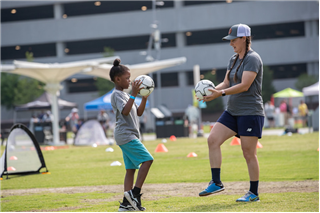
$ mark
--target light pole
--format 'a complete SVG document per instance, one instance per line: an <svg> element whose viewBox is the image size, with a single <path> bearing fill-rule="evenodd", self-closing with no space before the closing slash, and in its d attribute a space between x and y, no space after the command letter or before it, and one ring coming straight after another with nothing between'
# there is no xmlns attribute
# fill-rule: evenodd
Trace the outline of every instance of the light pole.
<svg viewBox="0 0 320 213"><path fill-rule="evenodd" d="M152 13L153 21L151 25L152 30L151 34L149 38L148 48L147 52L146 61L149 61L160 60L160 55L161 45L162 41L161 34L159 27L159 23L156 16L156 6L163 6L164 4L164 2L162 1L152 0ZM153 58L151 53L152 45L153 44L156 51L156 59ZM165 38L163 42L167 42L169 40Z"/></svg>

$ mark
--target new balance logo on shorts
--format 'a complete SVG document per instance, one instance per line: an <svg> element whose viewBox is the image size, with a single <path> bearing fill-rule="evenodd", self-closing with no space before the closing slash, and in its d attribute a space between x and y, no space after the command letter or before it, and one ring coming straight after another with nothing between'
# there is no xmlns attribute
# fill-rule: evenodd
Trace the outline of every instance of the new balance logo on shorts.
<svg viewBox="0 0 320 213"><path fill-rule="evenodd" d="M247 132L251 132L252 130L252 128L248 128L247 131Z"/></svg>

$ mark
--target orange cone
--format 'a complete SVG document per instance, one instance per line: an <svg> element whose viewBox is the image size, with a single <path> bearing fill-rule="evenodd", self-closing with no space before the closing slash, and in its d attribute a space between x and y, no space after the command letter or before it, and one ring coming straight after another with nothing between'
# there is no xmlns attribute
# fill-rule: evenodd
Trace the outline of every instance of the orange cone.
<svg viewBox="0 0 320 213"><path fill-rule="evenodd" d="M15 156L12 156L8 159L11 160L17 160L19 159Z"/></svg>
<svg viewBox="0 0 320 213"><path fill-rule="evenodd" d="M15 171L17 170L13 167L9 167L8 166L7 171Z"/></svg>
<svg viewBox="0 0 320 213"><path fill-rule="evenodd" d="M193 152L192 152L188 154L187 157L197 157L197 154Z"/></svg>
<svg viewBox="0 0 320 213"><path fill-rule="evenodd" d="M316 150L319 151L319 148Z"/></svg>
<svg viewBox="0 0 320 213"><path fill-rule="evenodd" d="M262 144L258 141L257 146L257 148L263 148Z"/></svg>
<svg viewBox="0 0 320 213"><path fill-rule="evenodd" d="M232 146L237 145L241 145L241 142L239 138L235 137L234 137L231 142L230 145Z"/></svg>
<svg viewBox="0 0 320 213"><path fill-rule="evenodd" d="M171 141L176 141L176 137L173 135L171 135L170 138Z"/></svg>
<svg viewBox="0 0 320 213"><path fill-rule="evenodd" d="M52 150L56 149L52 146L49 146L45 147L45 150Z"/></svg>
<svg viewBox="0 0 320 213"><path fill-rule="evenodd" d="M168 152L168 149L163 145L165 144L158 144L158 145L155 150L155 152Z"/></svg>

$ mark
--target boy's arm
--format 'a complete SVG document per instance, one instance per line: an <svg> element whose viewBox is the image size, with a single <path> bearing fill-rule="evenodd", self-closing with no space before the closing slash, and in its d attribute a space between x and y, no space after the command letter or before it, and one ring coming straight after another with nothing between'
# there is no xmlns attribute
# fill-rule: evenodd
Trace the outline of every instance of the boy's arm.
<svg viewBox="0 0 320 213"><path fill-rule="evenodd" d="M129 99L127 103L123 109L122 112L122 114L126 116L129 115L130 112L133 104L134 103L134 99L130 98ZM138 93L140 90L140 88L139 88L142 82L140 80L138 81L134 81L132 84L132 91L131 96L136 97Z"/></svg>
<svg viewBox="0 0 320 213"><path fill-rule="evenodd" d="M143 113L144 112L147 100L147 97L149 96L144 96L143 95L142 100L137 110L138 117L139 115L140 117Z"/></svg>

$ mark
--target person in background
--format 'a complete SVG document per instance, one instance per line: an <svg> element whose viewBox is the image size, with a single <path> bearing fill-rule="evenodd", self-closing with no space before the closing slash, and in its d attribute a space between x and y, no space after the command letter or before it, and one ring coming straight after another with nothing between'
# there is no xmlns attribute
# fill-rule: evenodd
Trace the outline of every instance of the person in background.
<svg viewBox="0 0 320 213"><path fill-rule="evenodd" d="M39 121L39 119L37 118L38 117L33 114L31 118L30 119L29 125L29 129L33 134L34 132L34 123L38 123Z"/></svg>
<svg viewBox="0 0 320 213"><path fill-rule="evenodd" d="M71 111L71 112L65 119L67 123L68 121L71 130L74 134L75 133L77 132L77 128L76 126L78 122L79 119L78 110L77 108L73 108Z"/></svg>
<svg viewBox="0 0 320 213"><path fill-rule="evenodd" d="M76 125L77 132L78 130L79 132L79 130L83 123L83 120L81 119L79 119Z"/></svg>
<svg viewBox="0 0 320 213"><path fill-rule="evenodd" d="M196 138L198 133L198 125L200 116L199 109L196 107L192 105L189 105L185 111L185 116L188 117L189 129L189 137L191 137Z"/></svg>
<svg viewBox="0 0 320 213"><path fill-rule="evenodd" d="M301 100L300 103L299 107L298 105L299 114L302 120L302 123L303 127L306 127L307 125L308 112L308 108L306 104L305 104L303 100Z"/></svg>
<svg viewBox="0 0 320 213"><path fill-rule="evenodd" d="M270 101L269 101L265 103L265 108L264 106L266 116L268 120L269 125L268 126L269 128L273 128L275 125L274 116L275 108Z"/></svg>
<svg viewBox="0 0 320 213"><path fill-rule="evenodd" d="M288 109L287 105L286 100L282 100L279 107L280 108L280 112L284 115L284 125L287 125L288 123L288 118L287 107Z"/></svg>
<svg viewBox="0 0 320 213"><path fill-rule="evenodd" d="M105 133L106 137L108 137L107 130L108 132L109 126L109 117L105 110L101 109L98 115L97 114L97 119L103 128Z"/></svg>
<svg viewBox="0 0 320 213"><path fill-rule="evenodd" d="M139 117L139 122L140 130L139 128L141 136L141 141L143 141L143 134L146 130L146 129L145 125L147 121L147 117L144 113L143 115Z"/></svg>
<svg viewBox="0 0 320 213"><path fill-rule="evenodd" d="M49 110L43 115L42 120L42 122L52 122L53 120L53 116L50 110Z"/></svg>

